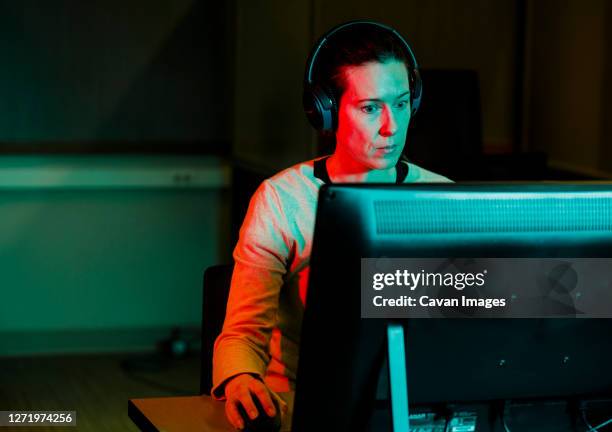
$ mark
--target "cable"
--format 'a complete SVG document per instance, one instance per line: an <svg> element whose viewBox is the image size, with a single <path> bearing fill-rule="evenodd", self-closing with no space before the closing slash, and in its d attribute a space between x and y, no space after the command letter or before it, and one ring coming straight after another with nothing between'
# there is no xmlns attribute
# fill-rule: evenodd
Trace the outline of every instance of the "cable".
<svg viewBox="0 0 612 432"><path fill-rule="evenodd" d="M443 430L443 432L448 432L449 423L450 423L451 416L447 414L445 417L445 422Z"/></svg>
<svg viewBox="0 0 612 432"><path fill-rule="evenodd" d="M584 423L587 427L589 432L590 431L593 429L593 426L591 425L586 417L586 411L585 409L581 409L581 416Z"/></svg>
<svg viewBox="0 0 612 432"><path fill-rule="evenodd" d="M580 410L581 414L581 417L584 423L587 428L587 432L595 432L612 423L612 418L609 419L594 427L592 426L588 420L586 414L586 410L587 412L586 406L582 405Z"/></svg>
<svg viewBox="0 0 612 432"><path fill-rule="evenodd" d="M590 426L588 422L586 420L586 416L585 414L584 419L585 423L590 427L591 428L589 428L587 432L595 432L599 430L605 426L612 423L612 418L611 418L607 420L595 427L591 427Z"/></svg>
<svg viewBox="0 0 612 432"><path fill-rule="evenodd" d="M505 420L505 416L502 415L502 419L501 417L503 427L505 432L511 432L511 431L507 425L506 421Z"/></svg>
<svg viewBox="0 0 612 432"><path fill-rule="evenodd" d="M501 416L500 415L502 425L504 429L504 432L511 432L511 431L506 422L506 413L508 413L510 409L510 401L505 399L504 404L504 405L502 409Z"/></svg>
<svg viewBox="0 0 612 432"><path fill-rule="evenodd" d="M612 423L612 418L609 419L594 427L590 424L586 416L586 410L581 408L581 416L584 423L587 427L587 432L596 432L600 430L606 426ZM503 411L501 415L501 422L505 432L511 432L511 431L506 422L505 416L509 408L510 404L506 400Z"/></svg>

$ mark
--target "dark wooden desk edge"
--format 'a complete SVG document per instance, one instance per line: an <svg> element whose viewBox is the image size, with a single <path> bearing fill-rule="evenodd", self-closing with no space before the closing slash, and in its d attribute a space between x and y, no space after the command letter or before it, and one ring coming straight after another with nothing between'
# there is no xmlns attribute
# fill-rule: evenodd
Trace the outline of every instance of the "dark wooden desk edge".
<svg viewBox="0 0 612 432"><path fill-rule="evenodd" d="M160 432L154 425L140 410L132 400L128 400L128 416L142 432Z"/></svg>

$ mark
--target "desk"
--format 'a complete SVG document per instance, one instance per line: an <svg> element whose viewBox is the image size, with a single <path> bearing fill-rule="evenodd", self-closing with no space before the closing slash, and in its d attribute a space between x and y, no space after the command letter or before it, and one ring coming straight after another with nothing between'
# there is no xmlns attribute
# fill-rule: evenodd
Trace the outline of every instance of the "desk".
<svg viewBox="0 0 612 432"><path fill-rule="evenodd" d="M226 419L224 409L224 402L216 401L209 396L201 395L197 396L132 399L128 400L128 417L144 432L232 432L236 431ZM287 402L293 402L293 392L279 395ZM283 420L283 431L289 430L290 418Z"/></svg>
<svg viewBox="0 0 612 432"><path fill-rule="evenodd" d="M224 402L215 401L208 396L201 396L131 399L128 403L128 415L142 432L237 432L226 420L224 410ZM507 419L511 430L525 430L542 432L555 431L553 432L577 430L571 424L579 423L579 430L586 430L579 419L568 417L566 401L559 401L555 403L545 403L535 404L527 403L514 405ZM609 401L589 403L589 416L592 426L610 418L612 412ZM471 405L469 410L477 412L479 419L478 431L491 431L487 423L488 405ZM386 409L379 412L384 416L373 420L374 430L391 430ZM280 393L281 397L292 406L294 393ZM283 431L289 431L290 419L283 422ZM497 431L504 430L499 423L492 430Z"/></svg>
<svg viewBox="0 0 612 432"><path fill-rule="evenodd" d="M218 432L235 432L235 430L225 418L224 407L224 402L215 401L208 396L171 397L138 399L131 399L128 403L128 415L137 426L144 432L194 432L203 431Z"/></svg>

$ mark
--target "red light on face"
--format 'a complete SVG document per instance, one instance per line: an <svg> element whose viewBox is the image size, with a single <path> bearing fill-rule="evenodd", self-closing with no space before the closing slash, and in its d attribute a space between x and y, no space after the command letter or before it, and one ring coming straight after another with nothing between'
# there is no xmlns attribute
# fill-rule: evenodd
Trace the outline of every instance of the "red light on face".
<svg viewBox="0 0 612 432"><path fill-rule="evenodd" d="M371 62L357 66L348 66L343 69L345 89L340 102L336 138L337 143L335 155L343 164L360 167L364 170L382 170L394 167L398 160L404 147L410 116L410 93L408 73L404 63L396 60L383 63Z"/></svg>

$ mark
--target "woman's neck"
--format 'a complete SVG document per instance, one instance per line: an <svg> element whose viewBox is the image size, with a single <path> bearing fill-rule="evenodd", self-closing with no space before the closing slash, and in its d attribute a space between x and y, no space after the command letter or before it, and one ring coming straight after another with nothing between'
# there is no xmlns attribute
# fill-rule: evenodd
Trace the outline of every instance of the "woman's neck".
<svg viewBox="0 0 612 432"><path fill-rule="evenodd" d="M329 157L326 161L326 167L330 178L333 183L394 183L397 175L395 166L385 169L372 169L359 163L352 158L348 157L336 152Z"/></svg>

